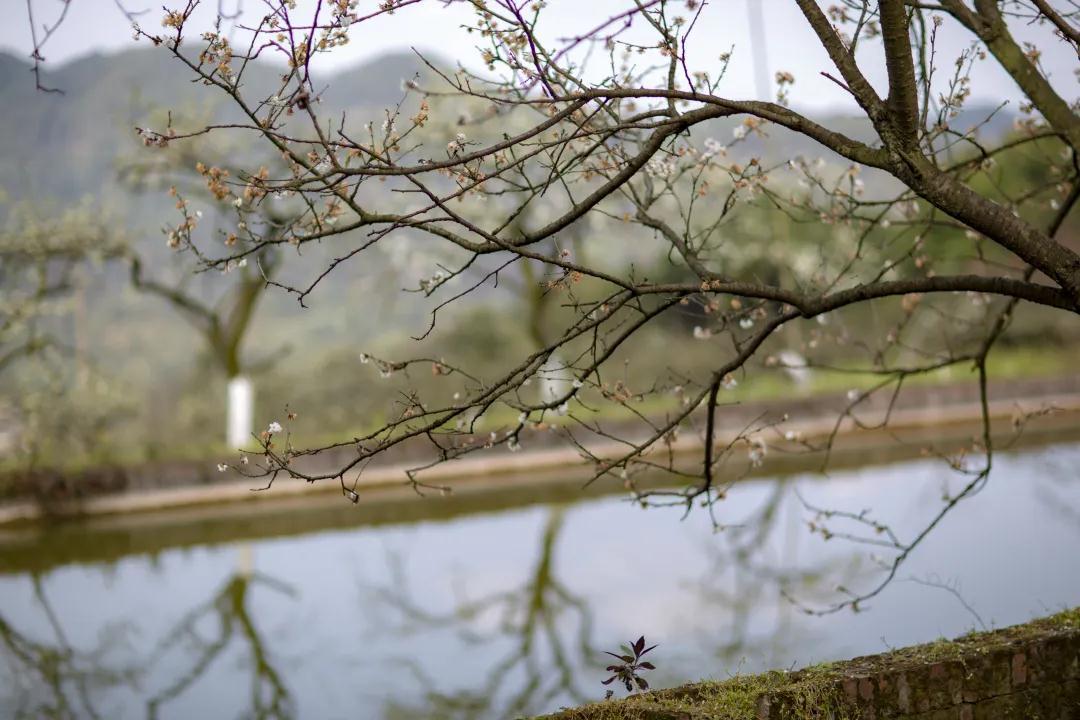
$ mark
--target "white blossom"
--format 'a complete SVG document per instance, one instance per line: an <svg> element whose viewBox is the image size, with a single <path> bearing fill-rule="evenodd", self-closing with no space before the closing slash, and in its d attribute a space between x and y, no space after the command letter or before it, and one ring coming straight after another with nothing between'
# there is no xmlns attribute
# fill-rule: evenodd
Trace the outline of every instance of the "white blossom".
<svg viewBox="0 0 1080 720"><path fill-rule="evenodd" d="M714 138L705 138L704 144L705 150L703 157L707 159L720 155L726 154L727 147Z"/></svg>
<svg viewBox="0 0 1080 720"><path fill-rule="evenodd" d="M750 443L748 452L748 456L751 466L755 468L761 467L767 453L767 446L763 439L758 438L754 438Z"/></svg>
<svg viewBox="0 0 1080 720"><path fill-rule="evenodd" d="M239 260L227 260L221 272L225 274L232 272L233 270L246 267L248 263L247 258L242 258Z"/></svg>
<svg viewBox="0 0 1080 720"><path fill-rule="evenodd" d="M283 428L277 421L273 421L268 425L267 432L271 434L278 433L282 432Z"/></svg>
<svg viewBox="0 0 1080 720"><path fill-rule="evenodd" d="M653 157L645 166L646 173L650 176L659 179L671 178L677 171L677 165L674 160L666 158L659 158Z"/></svg>

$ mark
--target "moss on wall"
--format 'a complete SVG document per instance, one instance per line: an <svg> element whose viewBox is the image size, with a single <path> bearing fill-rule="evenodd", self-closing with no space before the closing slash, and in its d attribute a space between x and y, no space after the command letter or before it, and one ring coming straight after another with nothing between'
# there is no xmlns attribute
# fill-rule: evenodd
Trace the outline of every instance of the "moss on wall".
<svg viewBox="0 0 1080 720"><path fill-rule="evenodd" d="M774 671L754 676L741 676L723 682L706 681L565 710L549 720L789 720L953 720L1074 720L1080 717L1080 607L1022 625L896 650L885 654L814 666L795 672Z"/></svg>

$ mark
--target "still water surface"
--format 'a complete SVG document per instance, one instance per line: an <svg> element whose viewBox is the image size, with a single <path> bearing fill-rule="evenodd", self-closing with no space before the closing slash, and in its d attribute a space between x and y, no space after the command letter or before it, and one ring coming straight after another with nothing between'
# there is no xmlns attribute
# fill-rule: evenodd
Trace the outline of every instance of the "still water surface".
<svg viewBox="0 0 1080 720"><path fill-rule="evenodd" d="M0 717L205 718L509 718L603 697L603 651L642 634L654 643L654 685L825 661L963 633L979 625L1004 626L1080 603L1080 445L1071 443L998 458L996 473L984 491L957 507L901 571L899 578L861 614L804 615L781 597L781 587L812 606L837 599L835 587L867 588L881 575L872 555L882 549L809 534L807 504L857 512L871 506L904 537L916 532L940 506L943 491L960 481L937 462L922 461L837 473L745 482L717 510L729 529L715 534L704 512L645 511L612 497L394 524L330 524L281 537L222 540L113 552L109 560L79 560L80 551L100 541L89 528L43 533L40 548L31 543L0 558ZM57 537L69 552L56 554Z"/></svg>

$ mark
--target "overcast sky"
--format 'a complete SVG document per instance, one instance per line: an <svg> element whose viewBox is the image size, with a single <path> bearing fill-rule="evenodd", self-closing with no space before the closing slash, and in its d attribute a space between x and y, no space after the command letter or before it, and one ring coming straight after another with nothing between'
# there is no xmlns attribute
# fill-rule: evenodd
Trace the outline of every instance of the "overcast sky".
<svg viewBox="0 0 1080 720"><path fill-rule="evenodd" d="M855 109L845 92L818 73L834 70L792 0L710 0L691 36L688 53L692 69L716 69L720 53L735 48L732 63L719 92L734 99L752 99L761 96L762 81L781 69L795 74L796 82L791 95L793 105L820 110ZM460 26L474 17L464 5L443 6L442 0L429 0L355 28L350 44L319 60L322 68L343 68L391 51L407 51L410 47L458 60L469 66L477 66L476 36L465 33ZM111 0L72 0L68 17L43 50L47 61L55 66L94 52L115 52L134 46L130 25ZM628 5L627 0L548 0L541 31L549 41L581 32ZM1041 28L1022 26L1013 29L1019 38L1036 42L1043 52L1043 62L1056 86L1071 100L1077 96L1076 54ZM0 27L0 47L26 59L32 46L24 3L7 0L8 10ZM1016 87L989 61L980 63L973 75L973 100L988 102L1017 99ZM947 22L940 45L939 77L944 78L952 72L952 61L973 38ZM884 67L875 44L869 43L859 57L866 73L879 89L884 87ZM150 8L138 21L149 30L158 27L162 13L160 0L122 0L130 11ZM52 22L62 5L61 0L32 0L38 26ZM764 48L753 48L750 3L758 3L765 30ZM196 24L207 28L218 4L215 0L205 0ZM252 19L265 8L260 0L241 0L245 16ZM766 73L755 72L753 58L763 50L768 58ZM360 11L376 8L378 0L360 0ZM179 0L167 0L167 6L179 5ZM223 0L231 8L236 0Z"/></svg>

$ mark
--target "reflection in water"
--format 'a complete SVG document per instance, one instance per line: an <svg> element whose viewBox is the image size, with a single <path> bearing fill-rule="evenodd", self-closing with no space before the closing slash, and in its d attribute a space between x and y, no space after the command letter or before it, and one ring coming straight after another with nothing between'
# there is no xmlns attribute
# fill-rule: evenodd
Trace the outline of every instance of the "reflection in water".
<svg viewBox="0 0 1080 720"><path fill-rule="evenodd" d="M5 704L12 717L40 717L57 718L102 717L91 698L91 691L131 680L132 670L109 670L103 660L107 650L102 648L92 652L79 652L72 647L55 612L45 593L40 577L32 577L34 599L46 618L54 639L50 641L33 640L0 616L0 640L10 683L10 693Z"/></svg>
<svg viewBox="0 0 1080 720"><path fill-rule="evenodd" d="M794 490L792 481L780 480L774 483L769 493L750 514L725 530L723 540L704 544L709 569L699 578L687 583L687 587L700 594L704 604L725 612L728 618L720 636L710 638L715 658L725 667L737 666L747 655L770 658L766 665L782 664L797 630L791 623L793 609L787 602L777 605L777 628L763 637L752 637L753 615L776 601L778 588L790 596L804 598L819 597L822 589L849 582L859 571L858 557L854 553L839 557L820 557L811 564L798 565L796 556L798 524L789 522L784 526L785 510ZM774 553L770 542L779 538Z"/></svg>
<svg viewBox="0 0 1080 720"><path fill-rule="evenodd" d="M1062 519L1080 530L1080 504L1075 502L1075 490L1080 481L1080 469L1072 462L1073 458L1048 453L1039 459L1039 470L1040 480L1036 487L1036 494L1045 512Z"/></svg>
<svg viewBox="0 0 1080 720"><path fill-rule="evenodd" d="M0 717L124 718L257 717L503 719L602 698L603 651L641 634L659 642L649 680L656 686L766 667L803 665L961 633L973 627L972 616L954 595L922 583L897 583L859 615L805 616L783 599L783 592L809 602L827 602L839 584L857 588L880 572L866 547L835 540L829 544L805 531L811 515L802 503L855 510L873 505L900 529L916 527L939 501L943 476L933 463L910 463L817 479L808 477L740 484L722 506L724 531L715 535L706 516L640 510L616 498L477 514L441 521L343 527L339 519L320 530L258 540L246 529L238 568L235 544L153 549L152 557L137 552L108 562L33 564L35 571L0 575ZM1080 562L1072 551L1080 534L1079 445L1002 458L1002 471L987 489L958 509L907 568L913 577L937 577L963 594L988 624L1010 624L1080 601ZM94 544L92 531L67 529L67 542ZM42 552L58 558L53 541Z"/></svg>
<svg viewBox="0 0 1080 720"><path fill-rule="evenodd" d="M158 664L167 663L175 680L146 699L145 717L158 719L167 703L195 687L233 643L242 646L250 656L250 702L245 716L263 719L291 718L295 715L287 687L271 663L266 644L253 619L248 598L252 588L261 587L293 596L294 592L288 585L265 575L241 570L231 577L206 601L186 614L166 633L149 657L122 667L114 667L107 648L87 653L75 650L67 639L58 618L46 597L40 577L33 577L34 596L56 638L53 644L29 639L0 616L0 636L12 684L1 707L17 718L89 718L114 717L112 712L100 712L91 696L123 684L137 692L141 682ZM215 627L208 637L201 626L209 623ZM171 652L181 656L176 662L167 657ZM139 655L129 647L128 654Z"/></svg>
<svg viewBox="0 0 1080 720"><path fill-rule="evenodd" d="M385 718L409 717L469 719L518 717L534 709L571 703L580 704L598 699L595 678L584 670L608 665L594 635L594 614L604 608L592 607L585 596L572 593L557 573L555 552L566 514L563 507L549 509L541 533L536 562L519 586L460 601L444 612L432 612L415 596L428 594L409 591L407 573L399 556L390 555L393 584L373 590L372 595L404 621L389 632L403 634L452 628L467 647L510 640L504 656L476 674L469 687L451 692L435 691L437 683L420 664L406 657L399 660L418 679L417 695L424 698L425 705L403 704L397 699L388 700ZM694 581L680 584L696 596L711 617L726 615L731 620L724 623L727 640L716 634L708 636L714 655L724 667L735 667L746 655L783 657L783 648L790 635L785 629L760 637L752 637L750 615L778 598L777 588L802 597L816 590L826 578L833 586L853 575L850 558L823 559L811 568L799 568L772 556L769 540L777 533L785 502L792 497L793 483L779 479L740 522L728 528L720 539L709 535L698 541L709 561L708 571ZM635 537L632 529L625 529L625 553L626 571L634 575L635 558L648 551L649 537ZM715 663L700 668L699 675L707 675ZM621 638L606 640L612 648ZM784 616L790 616L790 607L784 604Z"/></svg>
<svg viewBox="0 0 1080 720"><path fill-rule="evenodd" d="M187 613L162 640L150 660L151 665L167 653L174 651L191 656L189 668L179 673L175 681L157 693L146 702L147 718L159 718L164 705L190 689L210 668L213 663L235 642L245 648L249 656L248 666L251 672L249 717L263 719L293 718L294 712L289 693L280 673L272 666L265 642L252 617L248 599L250 589L261 586L290 596L296 595L290 586L266 575L243 570L233 576L206 602ZM208 620L216 621L215 631L208 639L198 628Z"/></svg>
<svg viewBox="0 0 1080 720"><path fill-rule="evenodd" d="M415 632L426 627L456 626L462 639L471 646L509 638L512 644L506 655L481 673L486 678L474 687L447 694L434 691L435 683L419 663L404 661L419 681L426 706L418 707L392 699L387 703L386 717L423 717L458 718L517 717L536 707L549 707L554 699L567 696L577 703L586 702L592 695L583 688L579 668L594 665L600 655L592 645L593 613L584 597L572 593L556 575L554 550L564 523L564 510L552 507L544 523L536 562L521 587L495 592L474 600L463 601L446 614L432 613L409 596L399 562L394 561L395 586L376 589L373 595L403 615L406 625L399 632ZM497 619L493 631L473 627L491 615ZM506 686L515 679L515 672L523 677L509 694Z"/></svg>

